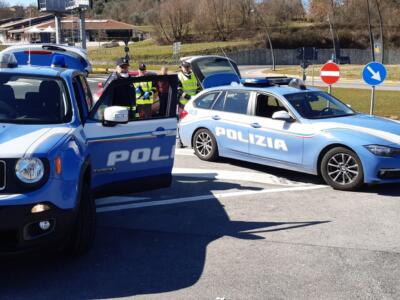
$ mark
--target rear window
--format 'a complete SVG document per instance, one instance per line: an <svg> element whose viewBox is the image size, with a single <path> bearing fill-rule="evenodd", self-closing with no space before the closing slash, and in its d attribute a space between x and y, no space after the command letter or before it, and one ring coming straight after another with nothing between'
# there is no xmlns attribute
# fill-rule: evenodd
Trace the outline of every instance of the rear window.
<svg viewBox="0 0 400 300"><path fill-rule="evenodd" d="M69 100L65 91L64 85L60 79L43 77L36 77L5 74L0 74L0 123L6 123L29 124L55 124L66 123L71 121L72 114Z"/></svg>
<svg viewBox="0 0 400 300"><path fill-rule="evenodd" d="M224 58L206 58L208 59L203 59L201 60L197 63L200 70L204 77L205 78L209 76L210 75L220 73L226 73L237 74L237 73L232 63L228 60Z"/></svg>

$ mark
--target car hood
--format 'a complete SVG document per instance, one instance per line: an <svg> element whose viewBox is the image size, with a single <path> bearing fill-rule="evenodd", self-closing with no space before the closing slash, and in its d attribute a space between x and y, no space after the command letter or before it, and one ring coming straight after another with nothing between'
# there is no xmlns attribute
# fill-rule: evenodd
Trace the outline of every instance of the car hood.
<svg viewBox="0 0 400 300"><path fill-rule="evenodd" d="M375 138L384 140L388 142L389 144L400 145L400 122L380 117L367 115L363 114L357 114L353 116L342 117L338 118L333 118L321 120L317 120L317 123L319 123L319 128L325 131L342 130L349 130L355 133L359 133L375 137Z"/></svg>
<svg viewBox="0 0 400 300"><path fill-rule="evenodd" d="M49 125L32 125L0 124L0 158L13 158L28 157L34 155L44 155L50 151L55 146L57 142L65 136L71 129L67 127L49 127Z"/></svg>

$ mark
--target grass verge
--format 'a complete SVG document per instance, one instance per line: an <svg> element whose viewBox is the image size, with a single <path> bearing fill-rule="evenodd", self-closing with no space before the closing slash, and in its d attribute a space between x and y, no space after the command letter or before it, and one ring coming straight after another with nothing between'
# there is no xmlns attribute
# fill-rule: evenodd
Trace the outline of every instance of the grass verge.
<svg viewBox="0 0 400 300"><path fill-rule="evenodd" d="M331 91L333 95L347 104L350 104L354 110L365 113L369 113L370 109L370 102L371 92L370 90L358 89L335 88ZM380 91L376 91L375 106L375 114L378 115L395 119L399 119L400 115L400 92L390 91Z"/></svg>

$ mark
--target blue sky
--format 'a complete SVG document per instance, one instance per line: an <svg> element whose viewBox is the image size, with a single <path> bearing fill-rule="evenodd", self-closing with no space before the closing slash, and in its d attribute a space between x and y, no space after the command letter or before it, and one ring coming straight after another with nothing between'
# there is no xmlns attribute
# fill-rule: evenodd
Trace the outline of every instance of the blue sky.
<svg viewBox="0 0 400 300"><path fill-rule="evenodd" d="M27 5L32 4L37 5L37 1L35 0L6 0L5 3L6 1L9 5L13 6L14 5L20 5L18 4Z"/></svg>

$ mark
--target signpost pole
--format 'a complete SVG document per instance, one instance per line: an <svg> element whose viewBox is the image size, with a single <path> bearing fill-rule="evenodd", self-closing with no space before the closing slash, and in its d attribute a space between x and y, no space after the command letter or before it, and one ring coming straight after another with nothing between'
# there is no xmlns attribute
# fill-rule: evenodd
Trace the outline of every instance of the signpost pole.
<svg viewBox="0 0 400 300"><path fill-rule="evenodd" d="M370 115L373 115L374 113L375 97L375 86L372 86L371 99Z"/></svg>
<svg viewBox="0 0 400 300"><path fill-rule="evenodd" d="M332 85L329 85L328 88L328 93L331 94L332 92Z"/></svg>

